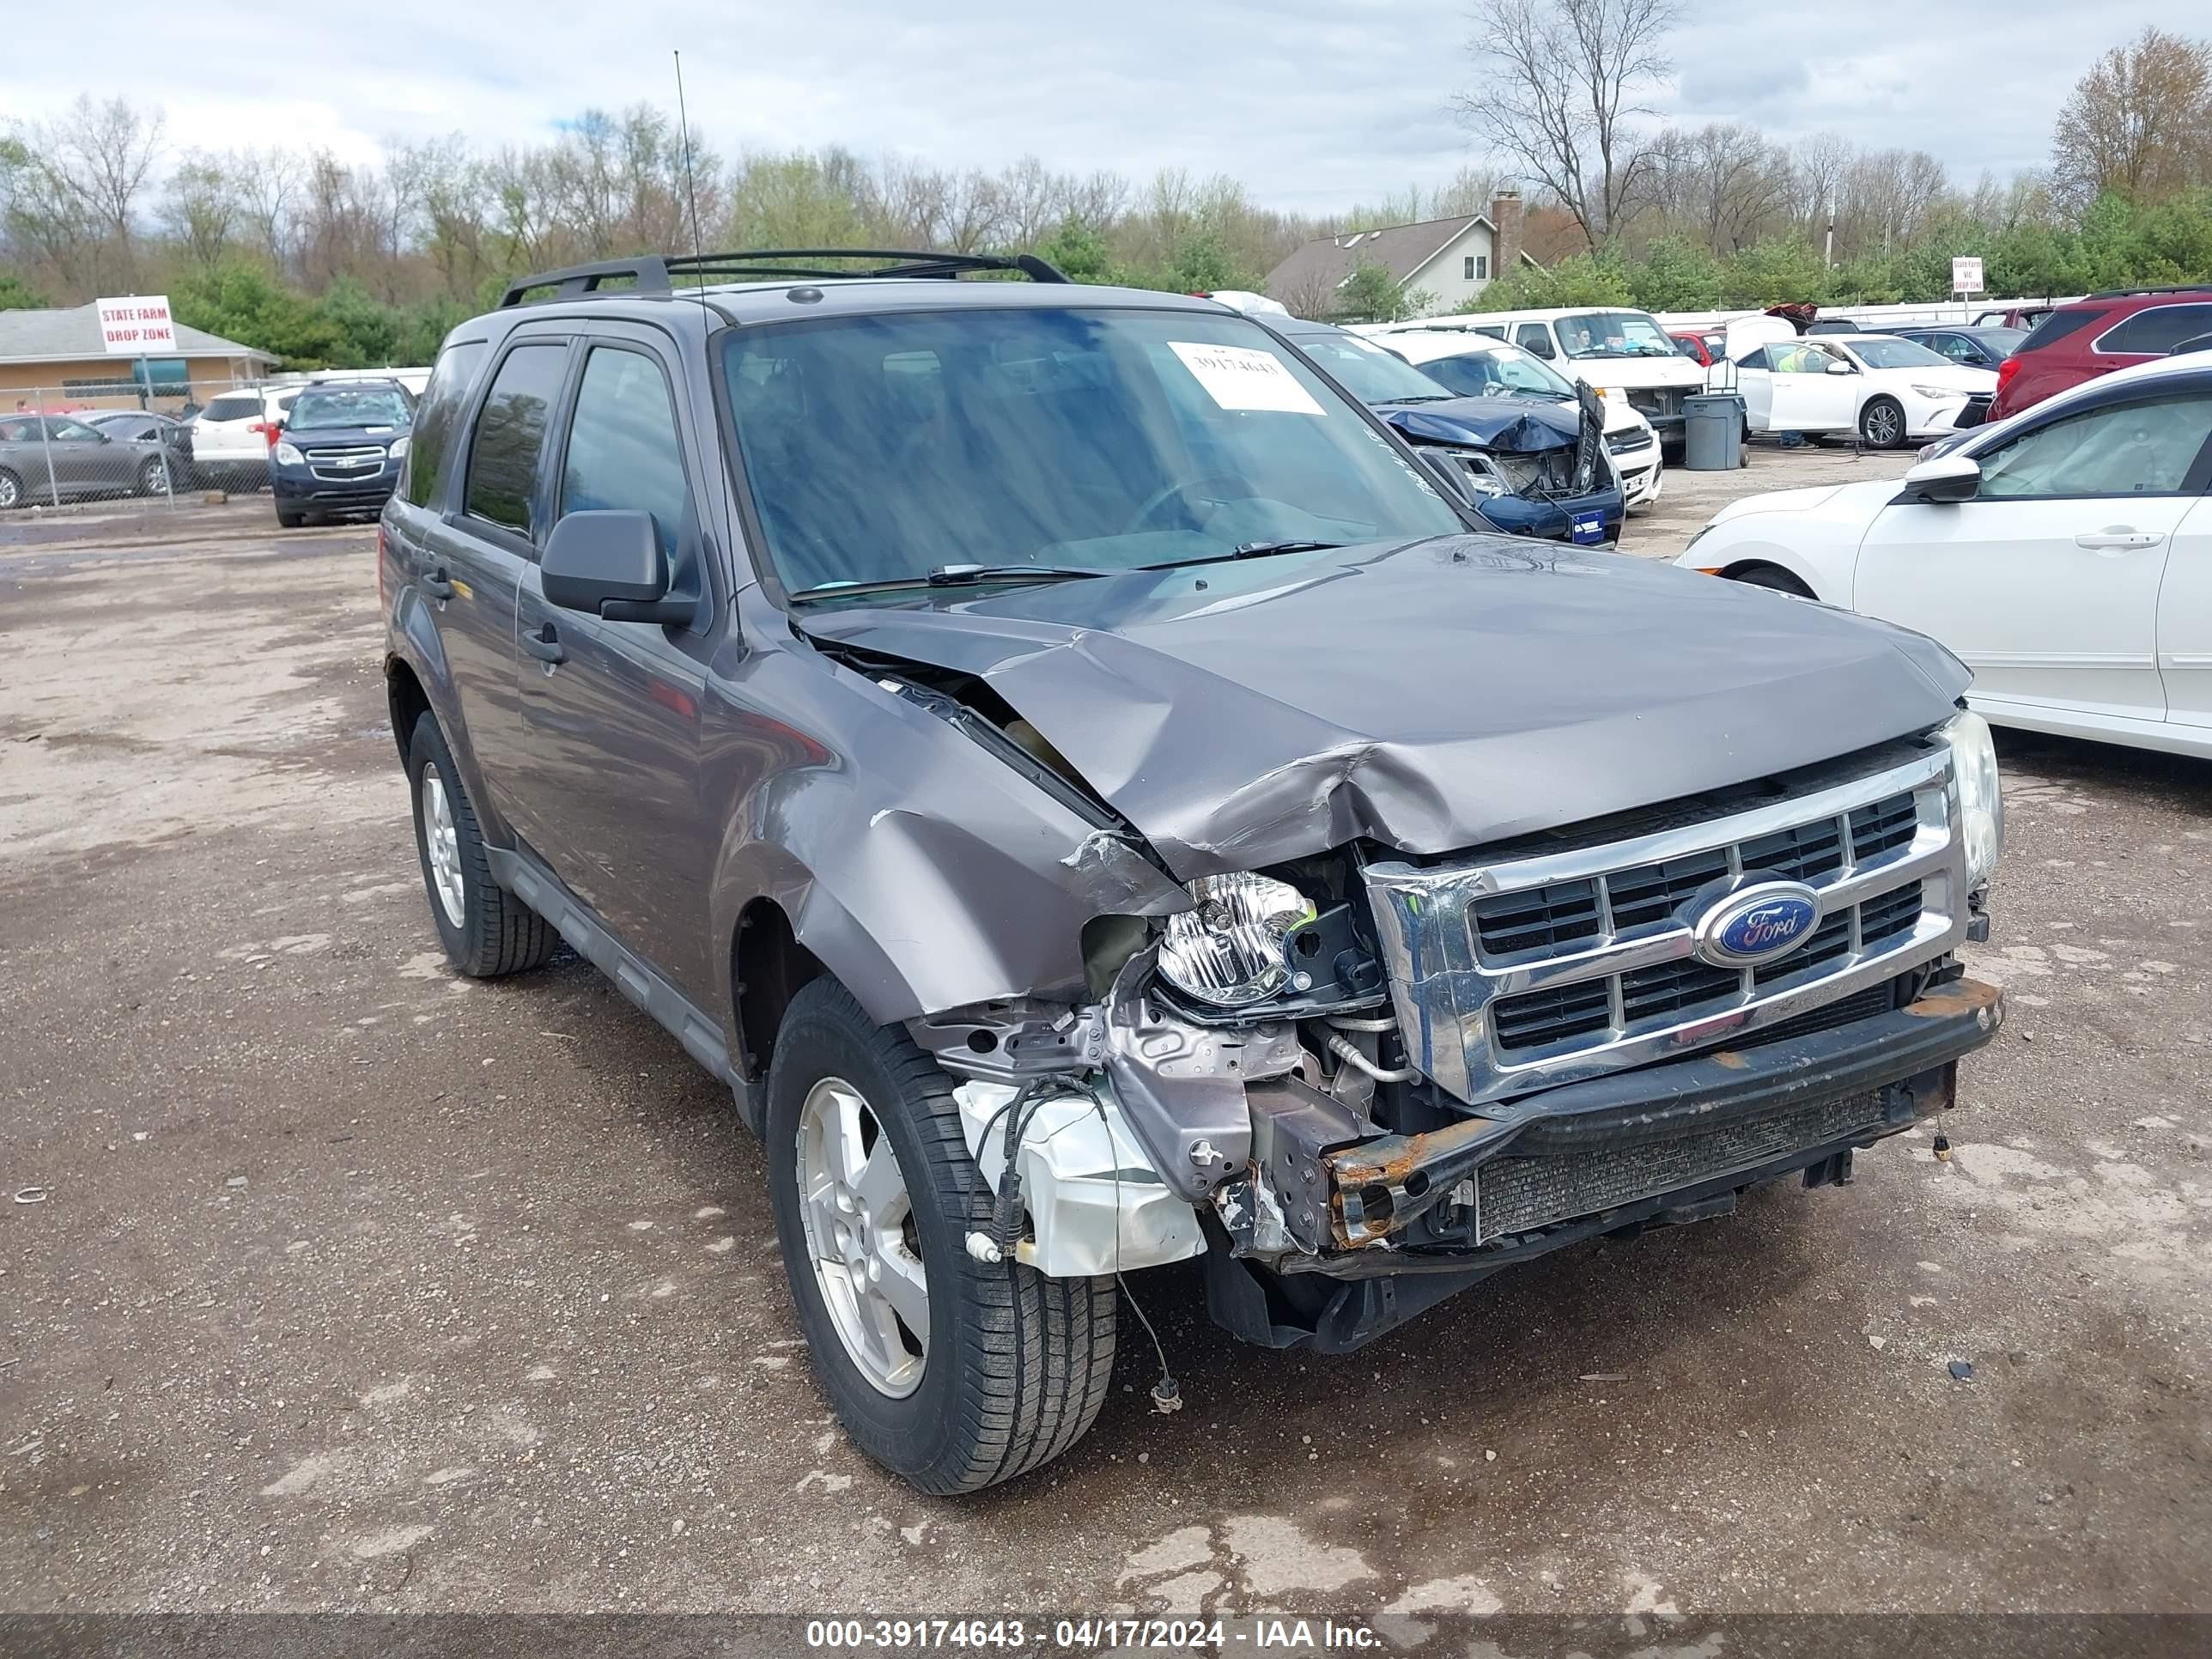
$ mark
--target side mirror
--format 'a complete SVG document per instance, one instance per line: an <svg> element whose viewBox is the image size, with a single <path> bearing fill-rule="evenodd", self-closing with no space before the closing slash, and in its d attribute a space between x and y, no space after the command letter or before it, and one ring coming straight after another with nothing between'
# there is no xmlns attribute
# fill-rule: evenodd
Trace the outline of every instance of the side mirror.
<svg viewBox="0 0 2212 1659"><path fill-rule="evenodd" d="M1905 499L1936 504L1959 503L1975 498L1982 479L1978 463L1973 459L1956 453L1945 454L1916 465L1903 477Z"/></svg>
<svg viewBox="0 0 2212 1659"><path fill-rule="evenodd" d="M691 601L669 598L670 574L651 514L636 510L596 510L571 513L559 520L547 541L541 563L541 585L547 602L562 609L597 615L606 620L669 623L689 622L695 608Z"/></svg>
<svg viewBox="0 0 2212 1659"><path fill-rule="evenodd" d="M1832 375L1850 374L1856 372L1850 365L1838 361L1831 361L1826 366L1825 373Z"/></svg>

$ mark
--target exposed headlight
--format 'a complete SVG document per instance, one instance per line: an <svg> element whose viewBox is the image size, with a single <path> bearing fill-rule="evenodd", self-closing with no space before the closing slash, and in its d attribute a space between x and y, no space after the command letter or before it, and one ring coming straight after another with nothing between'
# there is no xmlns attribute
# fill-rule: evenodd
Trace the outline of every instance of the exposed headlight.
<svg viewBox="0 0 2212 1659"><path fill-rule="evenodd" d="M1314 906L1291 885L1258 874L1243 872L1193 879L1187 886L1196 908L1168 919L1158 957L1159 970L1174 986L1200 1001L1225 1007L1244 1006L1277 994L1291 981L1285 943L1289 934L1316 916Z"/></svg>
<svg viewBox="0 0 2212 1659"><path fill-rule="evenodd" d="M281 441L273 446L272 456L280 464L296 465L303 464L302 453L295 446L287 441Z"/></svg>
<svg viewBox="0 0 2212 1659"><path fill-rule="evenodd" d="M396 462L404 459L409 453L410 435L403 434L394 439L389 447L388 453L390 459Z"/></svg>
<svg viewBox="0 0 2212 1659"><path fill-rule="evenodd" d="M1939 734L1950 748L1959 793L1969 889L1981 889L1992 880L2002 850L2003 814L1999 773L1990 727L1978 713L1960 714L1941 728Z"/></svg>
<svg viewBox="0 0 2212 1659"><path fill-rule="evenodd" d="M1914 385L1911 389L1917 395L1929 399L1941 401L1958 398L1963 398L1966 394L1954 388Z"/></svg>

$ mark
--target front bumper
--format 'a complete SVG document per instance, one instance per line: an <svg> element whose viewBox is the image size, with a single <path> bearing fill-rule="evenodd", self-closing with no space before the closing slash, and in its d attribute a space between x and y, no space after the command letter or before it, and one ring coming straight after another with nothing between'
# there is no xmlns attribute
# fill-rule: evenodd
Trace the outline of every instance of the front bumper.
<svg viewBox="0 0 2212 1659"><path fill-rule="evenodd" d="M334 511L380 509L397 489L399 465L387 461L374 471L343 478L319 476L314 469L272 464L268 470L271 494L277 501Z"/></svg>
<svg viewBox="0 0 2212 1659"><path fill-rule="evenodd" d="M1595 514L1602 523L1602 542L1609 544L1618 540L1626 508L1624 495L1619 489L1609 489L1578 497L1548 500L1516 495L1479 498L1475 505L1480 517L1506 533L1561 541L1572 540L1575 520Z"/></svg>
<svg viewBox="0 0 2212 1659"><path fill-rule="evenodd" d="M1852 1153L1952 1105L1958 1060L1989 1042L2003 1022L2002 993L1989 984L1953 977L1888 1013L1753 1047L1714 1049L1684 1060L1569 1085L1431 1132L1329 1145L1342 1120L1333 1102L1293 1081L1255 1087L1254 1165L1261 1179L1226 1188L1216 1206L1231 1247L1208 1255L1209 1296L1217 1319L1249 1340L1346 1352L1490 1273L1595 1235L1621 1234L1728 1212L1741 1193L1802 1171L1808 1186L1849 1181ZM1342 1281L1300 1297L1301 1316L1285 1320L1279 1285L1300 1282Z"/></svg>

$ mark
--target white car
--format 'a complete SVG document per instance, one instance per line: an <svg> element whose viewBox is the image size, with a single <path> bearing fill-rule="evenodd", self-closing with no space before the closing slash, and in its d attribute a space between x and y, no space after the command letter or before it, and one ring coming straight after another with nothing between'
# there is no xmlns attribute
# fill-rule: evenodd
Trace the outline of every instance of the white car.
<svg viewBox="0 0 2212 1659"><path fill-rule="evenodd" d="M1574 385L1531 353L1484 333L1466 330L1429 329L1389 333L1376 341L1445 387L1462 396L1573 398ZM1606 442L1621 480L1626 507L1632 511L1660 498L1663 472L1662 450L1650 421L1623 398L1605 398Z"/></svg>
<svg viewBox="0 0 2212 1659"><path fill-rule="evenodd" d="M1735 363L1738 388L1746 402L1747 428L1753 432L1843 433L1856 430L1868 445L1883 448L1951 432L1971 396L1995 392L1997 376L1990 370L1961 366L1919 344L1887 335L1837 333L1770 342L1753 348Z"/></svg>
<svg viewBox="0 0 2212 1659"><path fill-rule="evenodd" d="M244 388L220 393L206 404L191 422L191 448L196 467L210 482L258 487L267 481L269 452L276 433L303 386L296 385Z"/></svg>
<svg viewBox="0 0 2212 1659"><path fill-rule="evenodd" d="M2212 359L2193 355L2141 364L2082 384L1960 441L1896 479L1757 495L1730 504L1699 531L1680 564L1891 621L1934 636L1974 671L1968 703L1994 723L2212 758Z"/></svg>
<svg viewBox="0 0 2212 1659"><path fill-rule="evenodd" d="M1683 399L1707 390L1706 369L1680 353L1675 343L1648 313L1622 307L1585 307L1455 315L1359 328L1359 331L1396 347L1402 340L1442 332L1477 333L1507 341L1537 356L1567 377L1587 383L1611 404L1622 402L1645 416L1665 444L1680 446L1686 428Z"/></svg>

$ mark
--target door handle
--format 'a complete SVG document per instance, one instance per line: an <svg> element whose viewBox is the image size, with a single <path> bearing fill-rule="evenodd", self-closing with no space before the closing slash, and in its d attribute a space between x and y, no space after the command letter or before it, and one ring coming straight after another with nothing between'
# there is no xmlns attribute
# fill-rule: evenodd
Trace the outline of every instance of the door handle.
<svg viewBox="0 0 2212 1659"><path fill-rule="evenodd" d="M421 586L434 598L442 599L451 598L456 590L443 565L439 565L420 574L417 580Z"/></svg>
<svg viewBox="0 0 2212 1659"><path fill-rule="evenodd" d="M552 623L549 621L542 625L538 633L523 635L522 643L532 656L549 665L560 664L565 658L565 650Z"/></svg>
<svg viewBox="0 0 2212 1659"><path fill-rule="evenodd" d="M2100 550L2141 549L2156 545L2165 538L2162 532L2136 532L2116 527L2104 531L2081 533L2074 538L2077 545L2087 550Z"/></svg>

